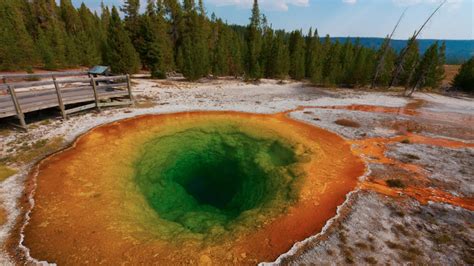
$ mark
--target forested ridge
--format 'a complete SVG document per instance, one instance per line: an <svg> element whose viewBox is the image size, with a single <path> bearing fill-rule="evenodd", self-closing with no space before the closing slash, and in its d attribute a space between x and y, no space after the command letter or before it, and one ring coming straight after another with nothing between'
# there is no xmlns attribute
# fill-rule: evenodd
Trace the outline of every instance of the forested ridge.
<svg viewBox="0 0 474 266"><path fill-rule="evenodd" d="M436 42L446 44L446 64L451 65L460 65L465 62L471 58L474 52L474 40L453 40L445 39L447 40L431 39L418 39L419 49L420 53L424 53L428 48ZM330 37L333 42L337 40L340 42L344 42L348 40L355 42L358 40L365 47L377 49L383 44L385 38L369 37L362 37L358 38L352 37ZM396 52L400 52L404 48L406 47L408 40L392 39L390 45Z"/></svg>
<svg viewBox="0 0 474 266"><path fill-rule="evenodd" d="M71 0L61 0L58 6L55 0L1 0L0 5L0 70L29 70L35 67L53 69L100 64L110 65L114 73L135 73L141 69L150 70L153 77L164 78L168 72L179 72L192 81L209 75L220 76L242 76L250 80L262 78L291 78L297 80L307 79L316 85L335 86L365 86L371 84L378 65L379 69L375 85L388 86L398 65L402 66L394 85L410 87L439 87L444 76L445 44L436 42L421 55L416 40L408 40L413 44L399 52L391 48L385 49L389 43L388 37L379 49L365 47L358 41L334 41L328 36L320 37L315 27L305 34L300 30L289 32L273 29L270 23L260 11L257 0L255 0L249 23L246 27L228 24L213 14L208 15L202 1L184 0L148 0L144 14L140 12L140 0L125 0L123 6L110 8L102 4L101 14L94 13L83 3L78 9L72 5Z"/></svg>

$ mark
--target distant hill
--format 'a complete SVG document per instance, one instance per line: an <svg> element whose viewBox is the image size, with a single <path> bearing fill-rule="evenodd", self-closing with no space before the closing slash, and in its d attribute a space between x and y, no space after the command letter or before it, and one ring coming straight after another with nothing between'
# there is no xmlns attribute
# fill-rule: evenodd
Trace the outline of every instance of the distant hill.
<svg viewBox="0 0 474 266"><path fill-rule="evenodd" d="M441 43L442 41L446 42L446 55L448 64L458 64L462 63L467 60L474 55L474 40L443 40L421 39L419 41L421 53L424 53L428 47L437 41ZM374 48L378 48L383 42L384 38L359 38L362 45L368 47ZM398 51L402 50L406 46L407 40L392 40L391 44L394 49ZM338 40L341 42L345 42L348 38L344 37L334 37L332 41ZM349 39L354 43L357 38L350 37Z"/></svg>

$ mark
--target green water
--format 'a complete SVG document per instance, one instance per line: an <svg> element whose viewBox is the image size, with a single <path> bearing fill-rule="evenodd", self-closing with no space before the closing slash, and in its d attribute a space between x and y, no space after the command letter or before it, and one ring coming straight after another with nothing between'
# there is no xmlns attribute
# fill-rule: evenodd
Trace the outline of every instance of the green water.
<svg viewBox="0 0 474 266"><path fill-rule="evenodd" d="M265 138L252 136L230 126L220 126L213 128L195 128L155 138L145 144L141 158L136 162L136 181L149 204L161 218L174 223L194 233L208 233L217 227L225 228L243 219L252 220L250 213L264 215L274 211L283 211L286 206L295 200L296 190L294 184L297 177L294 169L298 161L292 147L283 140L272 137Z"/></svg>

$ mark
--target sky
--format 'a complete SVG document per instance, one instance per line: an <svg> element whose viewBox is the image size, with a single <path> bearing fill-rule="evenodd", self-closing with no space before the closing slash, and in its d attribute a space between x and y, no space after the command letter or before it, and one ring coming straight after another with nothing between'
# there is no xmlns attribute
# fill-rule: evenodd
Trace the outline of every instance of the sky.
<svg viewBox="0 0 474 266"><path fill-rule="evenodd" d="M301 29L306 33L310 27L317 28L321 36L328 34L335 37L384 37L390 33L401 15L406 8L406 13L400 26L394 37L396 39L408 39L421 25L442 0L260 0L261 11L266 15L269 22L274 29L296 30ZM426 27L420 38L427 39L474 39L474 0L448 0L448 2ZM214 13L228 23L244 25L248 24L253 0L204 0L208 15ZM99 10L100 0L72 0L76 4L84 2L92 9ZM104 3L109 4L121 5L124 0L104 0Z"/></svg>

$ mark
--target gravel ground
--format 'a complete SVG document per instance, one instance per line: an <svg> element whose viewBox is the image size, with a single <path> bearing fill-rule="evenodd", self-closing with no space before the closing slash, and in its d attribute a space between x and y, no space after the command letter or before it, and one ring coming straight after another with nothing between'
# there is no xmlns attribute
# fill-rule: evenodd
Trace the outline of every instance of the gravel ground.
<svg viewBox="0 0 474 266"><path fill-rule="evenodd" d="M433 180L433 186L440 186L454 195L471 198L474 198L474 186L473 182L474 172L474 148L454 149L424 145L405 145L398 143L389 146L388 156L403 162L412 163L422 166L429 178Z"/></svg>
<svg viewBox="0 0 474 266"><path fill-rule="evenodd" d="M384 265L389 264L440 265L468 265L474 262L473 250L474 246L474 231L473 227L474 213L463 209L443 204L431 204L424 206L413 200L394 201L389 197L382 196L373 192L358 192L350 202L349 213L337 226L328 231L324 239L315 244L310 242L304 246L295 254L279 258L279 262L283 264L299 265L303 264L324 265L340 265L355 264L359 265L376 264Z"/></svg>

